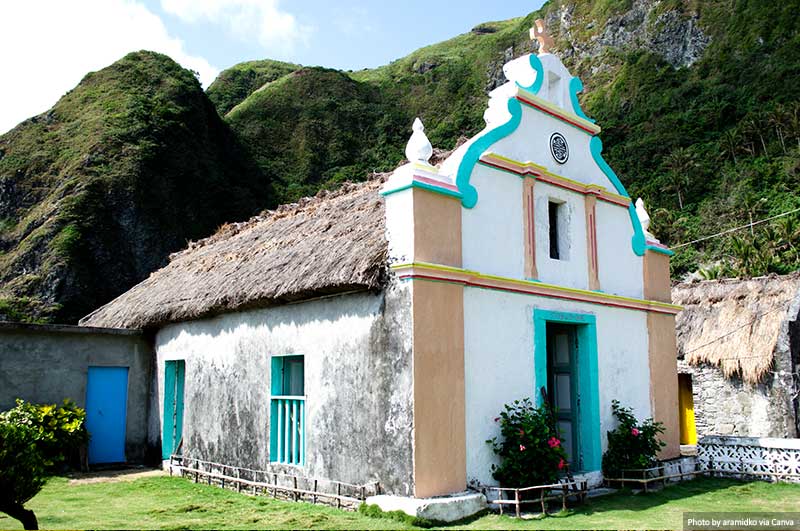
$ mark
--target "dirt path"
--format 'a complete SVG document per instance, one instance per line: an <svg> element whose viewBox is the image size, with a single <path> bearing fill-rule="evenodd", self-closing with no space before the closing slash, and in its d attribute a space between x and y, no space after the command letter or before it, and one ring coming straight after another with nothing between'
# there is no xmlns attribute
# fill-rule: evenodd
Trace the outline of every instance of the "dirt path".
<svg viewBox="0 0 800 531"><path fill-rule="evenodd" d="M159 469L143 468L127 468L129 469L111 470L107 470L83 473L70 474L69 484L74 485L94 483L100 483L124 481L132 481L143 477L160 476L166 474L163 470Z"/></svg>

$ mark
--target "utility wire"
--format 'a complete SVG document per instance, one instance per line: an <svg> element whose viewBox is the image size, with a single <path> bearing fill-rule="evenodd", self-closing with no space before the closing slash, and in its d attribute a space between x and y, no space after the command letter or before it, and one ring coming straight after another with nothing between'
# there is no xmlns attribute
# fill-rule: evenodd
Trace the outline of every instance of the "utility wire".
<svg viewBox="0 0 800 531"><path fill-rule="evenodd" d="M718 337L704 344L694 348L692 350L684 352L684 355L697 351L719 341L737 332L743 328L750 326L763 317L771 313L784 310L786 308L778 307L758 315L750 321ZM722 358L725 359L736 359L759 358L762 356L748 356L750 357L732 358Z"/></svg>
<svg viewBox="0 0 800 531"><path fill-rule="evenodd" d="M792 210L767 218L753 222L737 227L730 229L708 236L684 243L676 245L669 249L674 250L721 236L740 230L748 228L782 217L798 212L800 212L800 207Z"/></svg>

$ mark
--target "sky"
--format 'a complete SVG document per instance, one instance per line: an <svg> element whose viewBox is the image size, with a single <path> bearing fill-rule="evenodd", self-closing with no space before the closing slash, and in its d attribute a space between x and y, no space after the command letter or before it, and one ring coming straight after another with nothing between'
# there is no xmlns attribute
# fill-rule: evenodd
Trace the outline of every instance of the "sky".
<svg viewBox="0 0 800 531"><path fill-rule="evenodd" d="M66 92L75 86L86 73L109 65L129 52L144 49L165 53L182 65L198 72L201 83L206 88L222 70L242 61L269 58L304 64L355 70L380 66L420 48L468 31L478 23L527 15L541 6L544 0L408 0L401 2L348 0L1 0L0 17L0 135L27 118L46 111Z"/></svg>

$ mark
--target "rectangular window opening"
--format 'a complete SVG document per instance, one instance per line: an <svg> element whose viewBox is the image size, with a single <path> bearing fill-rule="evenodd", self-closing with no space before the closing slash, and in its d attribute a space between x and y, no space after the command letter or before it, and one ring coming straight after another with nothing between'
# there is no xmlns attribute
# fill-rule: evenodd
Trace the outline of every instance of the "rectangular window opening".
<svg viewBox="0 0 800 531"><path fill-rule="evenodd" d="M549 254L551 259L560 259L561 255L559 244L559 216L561 208L561 204L553 201L548 201L548 208L549 234Z"/></svg>
<svg viewBox="0 0 800 531"><path fill-rule="evenodd" d="M304 356L273 356L271 366L270 456L270 461L279 463L302 466L305 460L305 411Z"/></svg>

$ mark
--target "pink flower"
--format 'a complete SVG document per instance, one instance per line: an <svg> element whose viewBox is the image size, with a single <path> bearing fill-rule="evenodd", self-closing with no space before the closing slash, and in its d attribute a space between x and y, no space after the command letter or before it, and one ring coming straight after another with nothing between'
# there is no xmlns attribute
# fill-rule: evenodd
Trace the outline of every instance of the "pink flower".
<svg viewBox="0 0 800 531"><path fill-rule="evenodd" d="M559 470L564 468L565 464L566 464L564 460L562 459L560 459L558 466L558 468Z"/></svg>
<svg viewBox="0 0 800 531"><path fill-rule="evenodd" d="M526 450L526 447L524 445L520 445L519 448L519 449L521 452Z"/></svg>
<svg viewBox="0 0 800 531"><path fill-rule="evenodd" d="M640 433L640 431L636 428L632 428L631 433L634 436L638 436Z"/></svg>
<svg viewBox="0 0 800 531"><path fill-rule="evenodd" d="M552 437L548 440L548 444L550 448L555 448L559 446L560 446L560 441L557 437Z"/></svg>

